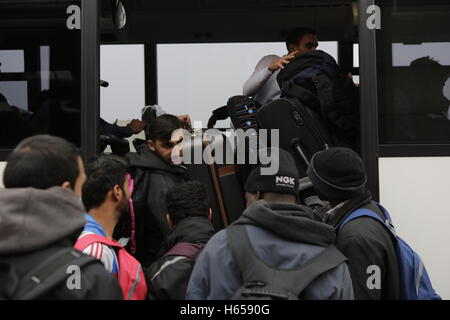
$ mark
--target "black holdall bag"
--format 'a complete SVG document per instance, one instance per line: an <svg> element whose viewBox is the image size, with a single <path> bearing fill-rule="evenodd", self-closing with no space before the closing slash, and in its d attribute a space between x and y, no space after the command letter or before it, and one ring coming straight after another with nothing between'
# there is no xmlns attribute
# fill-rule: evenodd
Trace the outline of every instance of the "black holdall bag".
<svg viewBox="0 0 450 320"><path fill-rule="evenodd" d="M348 76L342 72L333 57L321 50L317 50L306 54L297 56L278 74L277 79L279 85L282 91L282 97L295 97L304 105L318 114L334 139L337 145L349 147L358 152L359 146L359 139L360 125L358 88Z"/></svg>
<svg viewBox="0 0 450 320"><path fill-rule="evenodd" d="M347 260L334 246L327 247L318 255L308 261L299 268L286 270L281 269L269 266L257 256L249 240L245 225L231 225L227 230L227 239L234 259L239 267L243 281L243 285L234 293L232 300L297 300L301 299L303 291L316 279L321 275L336 268Z"/></svg>
<svg viewBox="0 0 450 320"><path fill-rule="evenodd" d="M309 108L305 107L303 103L297 98L283 98L273 101L259 109L257 116L259 127L263 129L279 129L279 147L291 153L295 161L301 177L306 177L306 170L309 164L310 159L316 152L324 150L334 145L326 128L318 115Z"/></svg>

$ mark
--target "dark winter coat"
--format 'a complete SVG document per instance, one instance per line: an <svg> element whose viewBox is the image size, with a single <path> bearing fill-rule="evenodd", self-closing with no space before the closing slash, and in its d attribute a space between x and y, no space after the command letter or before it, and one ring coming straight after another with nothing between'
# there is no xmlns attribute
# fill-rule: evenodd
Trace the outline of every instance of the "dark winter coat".
<svg viewBox="0 0 450 320"><path fill-rule="evenodd" d="M186 168L179 165L171 165L167 163L154 152L149 149L147 144L142 144L136 153L129 153L127 157L130 163L130 172L134 179L134 188L132 196L135 211L136 237L136 252L135 256L144 267L148 266L157 259L163 242L169 233L169 227L166 218L166 195L170 189L176 185L185 181ZM129 216L123 216L116 229L119 234L114 234L117 239L130 235L130 221Z"/></svg>
<svg viewBox="0 0 450 320"><path fill-rule="evenodd" d="M207 218L199 217L190 217L179 222L169 235L163 247L168 249L166 254L151 265L146 271L146 277L149 290L148 297L151 300L184 300L186 295L187 285L195 263L195 259L200 251L208 241L214 235L214 229L211 223ZM193 251L187 252L184 254L178 250L172 250L177 244L180 245L192 244Z"/></svg>
<svg viewBox="0 0 450 320"><path fill-rule="evenodd" d="M59 251L72 248L86 221L83 214L84 208L80 200L72 191L58 187L54 187L47 190L39 190L31 188L21 189L6 189L0 190L0 299L15 299L20 282L29 271L47 258ZM66 280L38 298L43 300L50 299L102 299L107 300L122 299L122 295L117 279L108 272L100 261L92 261L94 262L81 269L80 289L69 289Z"/></svg>
<svg viewBox="0 0 450 320"><path fill-rule="evenodd" d="M353 283L355 299L362 300L391 300L400 299L400 275L396 252L391 234L385 228L381 223L369 217L361 217L351 221L347 224L337 233L336 244L337 248L348 258L348 264ZM332 226L337 228L350 213L360 208L367 208L375 212L385 219L377 205L371 201L370 193L358 198L349 200L344 206L337 210L328 222ZM373 271L368 272L370 266L378 266L381 272L381 279L379 289L374 285L377 281L369 279L373 274Z"/></svg>

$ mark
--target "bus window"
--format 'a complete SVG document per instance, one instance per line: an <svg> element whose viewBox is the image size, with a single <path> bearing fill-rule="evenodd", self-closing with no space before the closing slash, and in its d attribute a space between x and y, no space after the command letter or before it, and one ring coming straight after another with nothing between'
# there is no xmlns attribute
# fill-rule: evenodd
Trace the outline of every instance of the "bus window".
<svg viewBox="0 0 450 320"><path fill-rule="evenodd" d="M377 46L379 105L379 122L380 144L450 144L450 119L449 115L450 99L449 85L450 69L450 4L446 3L441 5L427 5L424 0L423 5L417 6L411 5L381 6L382 26L377 32Z"/></svg>
<svg viewBox="0 0 450 320"><path fill-rule="evenodd" d="M79 12L81 0L53 2L50 7L47 1L21 1L19 6L12 1L2 4L0 34L0 149L13 149L17 143L28 136L38 134L50 134L63 137L80 147L81 134L80 125L81 114L80 110L81 70L81 34L79 25L76 21L81 19Z"/></svg>
<svg viewBox="0 0 450 320"><path fill-rule="evenodd" d="M24 72L25 69L24 50L0 50L0 73L15 73Z"/></svg>
<svg viewBox="0 0 450 320"><path fill-rule="evenodd" d="M177 44L157 44L157 53L158 99L158 104L169 113L177 114L186 113L190 114L194 127L205 127L213 110L226 104L229 97L242 94L244 84L253 72L258 61L266 55L273 54L281 56L286 54L286 44L281 42L265 43L231 43ZM321 41L318 48L327 52L337 60L337 42L331 41ZM231 125L229 120L218 121L215 127L220 128L227 128Z"/></svg>
<svg viewBox="0 0 450 320"><path fill-rule="evenodd" d="M127 44L109 45L100 45L100 79L106 82L100 90L100 117L101 119L99 131L100 137L100 150L107 153L111 152L122 155L130 151L135 151L132 141L145 138L144 131L134 132L126 126L134 119L141 119L141 114L145 104L145 77L144 44Z"/></svg>
<svg viewBox="0 0 450 320"><path fill-rule="evenodd" d="M101 45L100 50L100 78L108 83L108 87L100 89L101 99L100 112L101 118L108 122L112 123L116 121L122 122L141 118L141 111L145 105L145 78L144 55L144 45L140 44L133 45L122 44L118 45Z"/></svg>
<svg viewBox="0 0 450 320"><path fill-rule="evenodd" d="M353 67L355 68L359 68L359 44L355 43L354 45L353 43Z"/></svg>

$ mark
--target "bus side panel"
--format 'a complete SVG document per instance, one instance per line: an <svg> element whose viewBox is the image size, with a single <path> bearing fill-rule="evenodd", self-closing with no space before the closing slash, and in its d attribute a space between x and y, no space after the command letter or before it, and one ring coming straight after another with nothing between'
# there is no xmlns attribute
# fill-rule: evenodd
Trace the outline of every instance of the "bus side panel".
<svg viewBox="0 0 450 320"><path fill-rule="evenodd" d="M450 234L448 226L450 225L450 206L448 201L450 189L450 157L422 157L420 158L379 158L380 202L391 212L394 225L398 234L420 255L424 262L435 289L443 299L450 299L450 279L449 275L450 265Z"/></svg>

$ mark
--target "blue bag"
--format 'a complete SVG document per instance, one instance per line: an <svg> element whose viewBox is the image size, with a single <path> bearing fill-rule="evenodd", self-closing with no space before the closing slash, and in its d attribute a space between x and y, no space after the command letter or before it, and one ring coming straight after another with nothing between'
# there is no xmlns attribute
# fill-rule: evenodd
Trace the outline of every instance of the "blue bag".
<svg viewBox="0 0 450 320"><path fill-rule="evenodd" d="M392 234L399 264L401 280L401 298L404 300L441 300L441 297L437 294L433 288L429 277L425 267L419 255L402 239L397 235L390 216L386 209L378 203L376 203L386 219L384 222L381 217L372 210L365 208L361 208L351 213L340 225L338 230L342 229L347 223L360 217L370 217L378 221Z"/></svg>

